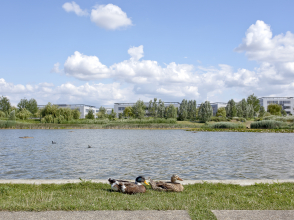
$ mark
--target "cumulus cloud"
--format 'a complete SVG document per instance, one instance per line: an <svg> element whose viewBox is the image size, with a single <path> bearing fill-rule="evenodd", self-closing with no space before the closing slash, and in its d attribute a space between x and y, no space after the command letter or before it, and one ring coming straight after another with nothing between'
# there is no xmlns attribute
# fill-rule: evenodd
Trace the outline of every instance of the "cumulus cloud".
<svg viewBox="0 0 294 220"><path fill-rule="evenodd" d="M76 4L73 0L71 3L69 2L64 3L62 7L66 12L74 12L76 15L81 16L87 16L89 15L87 11L88 10L82 10L78 4Z"/></svg>
<svg viewBox="0 0 294 220"><path fill-rule="evenodd" d="M92 9L91 14L91 21L95 23L98 26L102 28L110 30L114 30L119 28L122 27L126 27L132 25L132 22L130 18L128 18L126 13L119 7L115 5L111 4L106 4L108 5L98 5L94 6L94 9Z"/></svg>
<svg viewBox="0 0 294 220"><path fill-rule="evenodd" d="M84 55L77 51L71 56L69 57L68 58L64 64L64 70L66 74L82 80L91 80L96 79L109 78L109 71L108 67L104 65L100 62L98 57L94 56L90 56Z"/></svg>
<svg viewBox="0 0 294 220"><path fill-rule="evenodd" d="M143 49L143 45L138 46L140 47L131 47L128 51L128 53L131 57L131 59L136 60L137 60L141 59L144 55Z"/></svg>

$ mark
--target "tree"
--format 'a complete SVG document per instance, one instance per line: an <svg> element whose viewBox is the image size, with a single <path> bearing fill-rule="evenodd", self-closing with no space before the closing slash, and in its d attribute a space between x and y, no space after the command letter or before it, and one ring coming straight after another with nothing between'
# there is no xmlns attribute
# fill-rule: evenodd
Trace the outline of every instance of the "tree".
<svg viewBox="0 0 294 220"><path fill-rule="evenodd" d="M272 115L278 115L280 116L281 114L282 106L278 104L270 104L269 106L268 104L267 111Z"/></svg>
<svg viewBox="0 0 294 220"><path fill-rule="evenodd" d="M157 117L162 118L164 118L165 114L165 107L164 102L160 99L159 98L157 113Z"/></svg>
<svg viewBox="0 0 294 220"><path fill-rule="evenodd" d="M107 112L106 108L105 108L101 106L99 109L98 113L96 114L99 119L103 119L107 118Z"/></svg>
<svg viewBox="0 0 294 220"><path fill-rule="evenodd" d="M172 105L167 106L165 110L165 117L168 118L177 118L177 110L174 105L170 104Z"/></svg>
<svg viewBox="0 0 294 220"><path fill-rule="evenodd" d="M2 111L0 111L0 118L5 118L6 116L6 114Z"/></svg>
<svg viewBox="0 0 294 220"><path fill-rule="evenodd" d="M13 111L11 111L9 116L9 120L16 120L15 111L14 109Z"/></svg>
<svg viewBox="0 0 294 220"><path fill-rule="evenodd" d="M77 108L73 110L72 109L72 113L73 119L79 119L81 114L78 108Z"/></svg>
<svg viewBox="0 0 294 220"><path fill-rule="evenodd" d="M140 119L144 118L145 114L145 111L146 107L143 101L139 100L132 106L132 111L135 117L135 118L139 118Z"/></svg>
<svg viewBox="0 0 294 220"><path fill-rule="evenodd" d="M247 112L248 118L253 118L255 113L254 109L252 104L248 104L247 108Z"/></svg>
<svg viewBox="0 0 294 220"><path fill-rule="evenodd" d="M84 117L87 119L94 119L95 118L94 111L92 108L90 108L87 115Z"/></svg>
<svg viewBox="0 0 294 220"><path fill-rule="evenodd" d="M18 102L17 106L19 109L20 110L24 109L24 108L31 112L33 114L34 114L38 111L37 102L34 98L33 100L33 98L28 101L25 97L24 99L21 99L19 103Z"/></svg>
<svg viewBox="0 0 294 220"><path fill-rule="evenodd" d="M17 117L23 120L27 119L32 116L31 112L24 108L19 111L18 112L16 115Z"/></svg>
<svg viewBox="0 0 294 220"><path fill-rule="evenodd" d="M232 99L227 103L226 110L227 117L236 117L237 114L236 105L235 101Z"/></svg>
<svg viewBox="0 0 294 220"><path fill-rule="evenodd" d="M287 116L287 112L283 109L282 108L281 113L283 116Z"/></svg>
<svg viewBox="0 0 294 220"><path fill-rule="evenodd" d="M187 118L191 120L196 119L196 108L197 108L196 104L196 100L191 100L188 102L187 111Z"/></svg>
<svg viewBox="0 0 294 220"><path fill-rule="evenodd" d="M188 107L187 100L183 99L180 105L179 112L179 119L182 121L186 120L188 115Z"/></svg>
<svg viewBox="0 0 294 220"><path fill-rule="evenodd" d="M2 96L1 98L0 96L0 110L4 112L4 113L8 115L9 111L11 108L10 100L6 97Z"/></svg>
<svg viewBox="0 0 294 220"><path fill-rule="evenodd" d="M130 107L126 107L123 112L123 116L127 118L132 117L134 116L132 107L128 106Z"/></svg>
<svg viewBox="0 0 294 220"><path fill-rule="evenodd" d="M258 98L256 98L258 97L254 95L254 92L252 95L248 96L247 101L247 103L250 105L251 104L253 108L254 114L258 114L258 113L260 109L260 103Z"/></svg>
<svg viewBox="0 0 294 220"><path fill-rule="evenodd" d="M217 111L216 116L219 117L220 116L226 118L226 112L225 107L220 107Z"/></svg>
<svg viewBox="0 0 294 220"><path fill-rule="evenodd" d="M108 117L111 121L112 120L116 118L116 112L115 114L114 109L112 109L111 112Z"/></svg>
<svg viewBox="0 0 294 220"><path fill-rule="evenodd" d="M262 106L260 106L259 115L259 117L262 117L260 118L264 117L265 111L264 107Z"/></svg>
<svg viewBox="0 0 294 220"><path fill-rule="evenodd" d="M202 103L199 108L198 116L200 121L205 122L209 121L210 119L213 115L213 110L211 106L209 101L205 101L205 103Z"/></svg>
<svg viewBox="0 0 294 220"><path fill-rule="evenodd" d="M155 118L157 117L158 106L157 102L157 98L154 98L154 99L153 103L151 99L149 102L149 104L148 111L150 115L151 116Z"/></svg>

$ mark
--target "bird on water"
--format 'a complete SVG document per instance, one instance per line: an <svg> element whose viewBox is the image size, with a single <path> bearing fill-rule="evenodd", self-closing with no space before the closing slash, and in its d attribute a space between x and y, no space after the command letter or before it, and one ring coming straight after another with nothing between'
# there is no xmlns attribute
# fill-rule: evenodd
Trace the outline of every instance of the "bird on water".
<svg viewBox="0 0 294 220"><path fill-rule="evenodd" d="M88 148L92 148L89 144L88 147Z"/></svg>
<svg viewBox="0 0 294 220"><path fill-rule="evenodd" d="M56 144L56 142L52 141L52 144Z"/></svg>

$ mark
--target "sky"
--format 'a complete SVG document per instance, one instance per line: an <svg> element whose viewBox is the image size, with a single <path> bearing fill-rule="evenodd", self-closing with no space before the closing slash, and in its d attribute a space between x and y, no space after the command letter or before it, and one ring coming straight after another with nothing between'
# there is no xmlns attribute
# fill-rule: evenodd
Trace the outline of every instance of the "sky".
<svg viewBox="0 0 294 220"><path fill-rule="evenodd" d="M82 104L109 107L118 102L135 102L140 99L147 102L155 97L166 102L180 102L184 99L195 100L200 103L206 100L213 102L226 102L231 99L238 101L253 93L258 97L272 96L289 97L294 96L294 0L277 1L265 0L254 1L250 0L219 0L185 0L181 1L167 0L156 1L120 0L109 1L103 0L70 1L52 0L12 0L1 2L0 16L0 96L7 96L14 106L23 98L29 99L35 98L40 106L49 102L56 104Z"/></svg>

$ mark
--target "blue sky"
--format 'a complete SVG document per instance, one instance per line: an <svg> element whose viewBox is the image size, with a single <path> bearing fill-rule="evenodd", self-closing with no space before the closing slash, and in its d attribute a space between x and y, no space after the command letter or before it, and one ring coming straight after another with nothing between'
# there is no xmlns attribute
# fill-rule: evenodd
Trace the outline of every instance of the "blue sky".
<svg viewBox="0 0 294 220"><path fill-rule="evenodd" d="M0 58L1 62L0 75L0 94L8 97L15 106L21 98L35 98L39 104L54 103L79 103L112 107L114 102L134 102L139 99L147 101L156 97L166 101L180 101L184 99L196 99L198 103L205 100L226 102L233 97L237 101L253 93L259 96L293 96L294 86L294 28L293 1L229 1L93 1L62 1L58 0L28 1L11 1L2 1L0 12Z"/></svg>

